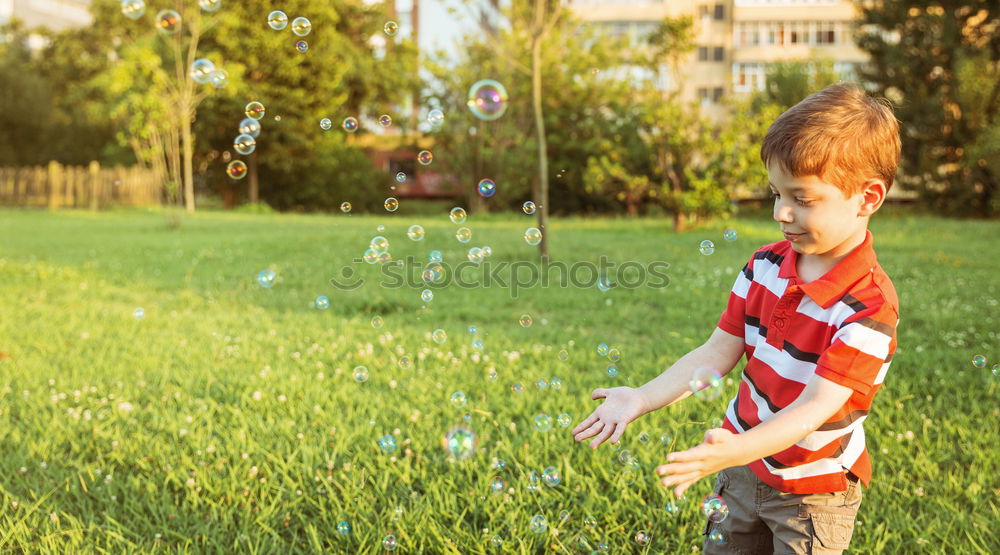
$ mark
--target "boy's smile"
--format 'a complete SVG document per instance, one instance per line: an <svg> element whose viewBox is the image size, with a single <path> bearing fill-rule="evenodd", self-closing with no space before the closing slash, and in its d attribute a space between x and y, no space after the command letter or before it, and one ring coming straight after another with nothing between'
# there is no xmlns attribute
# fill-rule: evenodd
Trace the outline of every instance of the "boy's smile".
<svg viewBox="0 0 1000 555"><path fill-rule="evenodd" d="M802 264L813 268L813 279L822 275L864 241L869 217L881 204L885 196L885 185L878 179L869 180L861 191L853 195L846 197L840 188L814 175L792 177L778 162L768 165L769 184L774 201L773 216L795 252L800 255Z"/></svg>

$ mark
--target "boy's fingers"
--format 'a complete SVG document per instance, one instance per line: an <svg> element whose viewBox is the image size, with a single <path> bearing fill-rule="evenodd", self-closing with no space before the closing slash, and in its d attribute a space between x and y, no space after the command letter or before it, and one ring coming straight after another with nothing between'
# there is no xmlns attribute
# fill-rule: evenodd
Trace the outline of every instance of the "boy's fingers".
<svg viewBox="0 0 1000 555"><path fill-rule="evenodd" d="M662 475L666 475L668 474L676 476L698 471L700 469L701 465L700 461L696 462L678 463L673 463L657 467L658 474Z"/></svg>
<svg viewBox="0 0 1000 555"><path fill-rule="evenodd" d="M596 435L605 426L602 422L598 420L592 425L575 436L576 441L580 441Z"/></svg>
<svg viewBox="0 0 1000 555"><path fill-rule="evenodd" d="M605 425L599 434L591 441L590 446L593 449L595 449L610 436L613 432L616 426L614 425Z"/></svg>
<svg viewBox="0 0 1000 555"><path fill-rule="evenodd" d="M598 420L596 413L592 413L589 417L579 424L571 431L574 436L591 425Z"/></svg>
<svg viewBox="0 0 1000 555"><path fill-rule="evenodd" d="M597 388L592 393L592 401L600 398L605 398L608 390L604 388Z"/></svg>
<svg viewBox="0 0 1000 555"><path fill-rule="evenodd" d="M673 452L669 453L666 458L668 462L688 462L698 460L704 458L703 452L705 451L703 444L683 451Z"/></svg>
<svg viewBox="0 0 1000 555"><path fill-rule="evenodd" d="M626 428L627 424L623 423L617 423L614 432L608 441L612 444L617 443L622 436Z"/></svg>
<svg viewBox="0 0 1000 555"><path fill-rule="evenodd" d="M687 489L697 481L697 479L694 479L681 484L675 488L674 495L679 498L684 494Z"/></svg>
<svg viewBox="0 0 1000 555"><path fill-rule="evenodd" d="M659 482L664 486L668 487L688 482L695 481L701 477L700 472L690 472L680 475L673 475L662 478Z"/></svg>

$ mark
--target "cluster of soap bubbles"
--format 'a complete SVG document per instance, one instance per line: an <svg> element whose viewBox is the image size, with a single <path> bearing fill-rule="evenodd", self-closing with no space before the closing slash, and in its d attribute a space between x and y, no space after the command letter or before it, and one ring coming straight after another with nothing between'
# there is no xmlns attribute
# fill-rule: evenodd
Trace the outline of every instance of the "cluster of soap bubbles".
<svg viewBox="0 0 1000 555"><path fill-rule="evenodd" d="M267 23L270 28L276 31L284 30L289 25L289 18L283 11L275 10L268 14ZM312 25L309 19L305 17L296 17L291 23L292 32L298 37L304 37L310 34L312 29ZM309 45L305 40L298 40L295 44L296 50L301 53L308 51Z"/></svg>
<svg viewBox="0 0 1000 555"><path fill-rule="evenodd" d="M986 368L987 364L987 357L980 354L976 354L972 359L972 364L977 368L981 369ZM1000 377L1000 363L995 363L991 369L993 375L999 377Z"/></svg>
<svg viewBox="0 0 1000 555"><path fill-rule="evenodd" d="M714 254L716 247L713 241L706 239L699 243L699 250L702 255L708 256ZM737 240L738 234L736 230L731 228L726 228L723 233L723 236L726 241L732 242Z"/></svg>
<svg viewBox="0 0 1000 555"><path fill-rule="evenodd" d="M197 83L203 85L210 85L217 89L224 88L228 83L228 72L221 68L216 67L214 63L207 59L203 58L199 58L192 62L188 74L191 79Z"/></svg>
<svg viewBox="0 0 1000 555"><path fill-rule="evenodd" d="M238 134L233 143L234 150L240 155L248 155L254 152L256 148L256 140L261 131L260 121L266 113L266 107L259 101L251 101L244 108L245 119L241 120L237 128ZM244 179L249 171L243 160L233 160L228 164L226 172L229 177L234 180Z"/></svg>
<svg viewBox="0 0 1000 555"><path fill-rule="evenodd" d="M477 440L475 435L472 430L464 426L456 426L450 430L443 438L442 443L446 451L457 460L464 460L470 458L474 453L477 446Z"/></svg>

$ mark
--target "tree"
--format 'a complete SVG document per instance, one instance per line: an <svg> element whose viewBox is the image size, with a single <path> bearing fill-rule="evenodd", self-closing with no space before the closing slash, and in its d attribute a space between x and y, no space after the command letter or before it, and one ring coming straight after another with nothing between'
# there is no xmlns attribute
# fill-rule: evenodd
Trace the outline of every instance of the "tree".
<svg viewBox="0 0 1000 555"><path fill-rule="evenodd" d="M947 0L929 5L922 2L866 2L861 4L862 17L857 38L858 46L870 54L870 63L860 69L862 77L873 84L876 91L894 101L902 135L901 185L917 191L928 206L941 213L990 217L1000 216L1000 174L997 167L998 119L1000 112L1000 34L997 30L1000 8L996 2L987 0Z"/></svg>
<svg viewBox="0 0 1000 555"><path fill-rule="evenodd" d="M0 165L21 165L40 164L47 161L44 144L52 123L52 101L48 82L34 70L27 42L27 34L21 25L16 21L0 29L5 40L0 43L0 98L5 99L0 105L0 127L3 131L0 135Z"/></svg>
<svg viewBox="0 0 1000 555"><path fill-rule="evenodd" d="M790 61L770 63L767 67L765 89L756 95L754 105L759 108L766 104L773 104L786 109L793 106L811 94L839 81L839 78L834 68L834 62L829 59L814 59L805 61Z"/></svg>

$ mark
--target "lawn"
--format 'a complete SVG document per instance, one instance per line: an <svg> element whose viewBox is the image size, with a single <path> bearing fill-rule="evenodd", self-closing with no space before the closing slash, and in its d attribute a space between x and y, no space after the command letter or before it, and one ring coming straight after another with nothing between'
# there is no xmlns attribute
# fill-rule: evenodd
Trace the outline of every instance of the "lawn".
<svg viewBox="0 0 1000 555"><path fill-rule="evenodd" d="M737 272L758 246L781 239L775 222L753 215L675 235L665 219L558 219L549 228L553 259L559 262L668 263L669 285L625 287L616 276L610 291L552 283L512 290L499 285L433 287L434 301L423 303L419 271L413 284L393 288L377 283L394 266L357 262L374 235L384 235L397 262L413 256L420 270L434 248L452 265L472 246L491 246L490 265L536 261L537 251L521 238L533 221L527 215L469 216L472 242L459 244L448 216L410 216L404 205L396 214L264 215L201 212L172 230L161 213L133 211L103 213L0 210L0 534L0 550L20 552L377 552L391 533L402 553L588 551L602 543L612 552L689 553L703 542L699 501L712 484L705 479L690 490L676 515L664 510L671 493L656 484L652 470L671 448L694 446L734 394L742 362L727 379L723 397L709 401L690 399L634 422L619 447L576 445L556 417L567 412L575 425L596 405L588 397L594 387L644 383L711 334ZM1000 223L897 215L890 206L872 224L877 252L900 297L899 349L866 426L875 475L859 513L851 552L1000 552L999 379L989 369L1000 360ZM441 439L458 425L475 433L476 451L467 460L451 456ZM601 342L621 351L617 378L607 376L608 359L596 353ZM532 484L531 473L557 467L562 481L554 486ZM366 283L349 292L330 285L345 269ZM427 230L422 242L407 239L407 226L417 223ZM278 276L270 290L255 281L265 268ZM552 430L536 431L535 416L552 415ZM380 450L379 439L388 433L398 445L391 453ZM619 462L625 449L640 461L636 471ZM548 519L544 533L530 530L534 514ZM359 364L370 370L366 383L352 378ZM715 241L713 255L698 252L703 239ZM989 358L984 370L970 363L977 353ZM463 408L449 400L459 390L468 398ZM489 485L499 475L505 489L495 495ZM652 536L646 547L634 540L640 530ZM314 307L318 295L329 297L329 309ZM726 226L738 231L735 242L722 238ZM448 334L444 344L431 339L437 328Z"/></svg>

